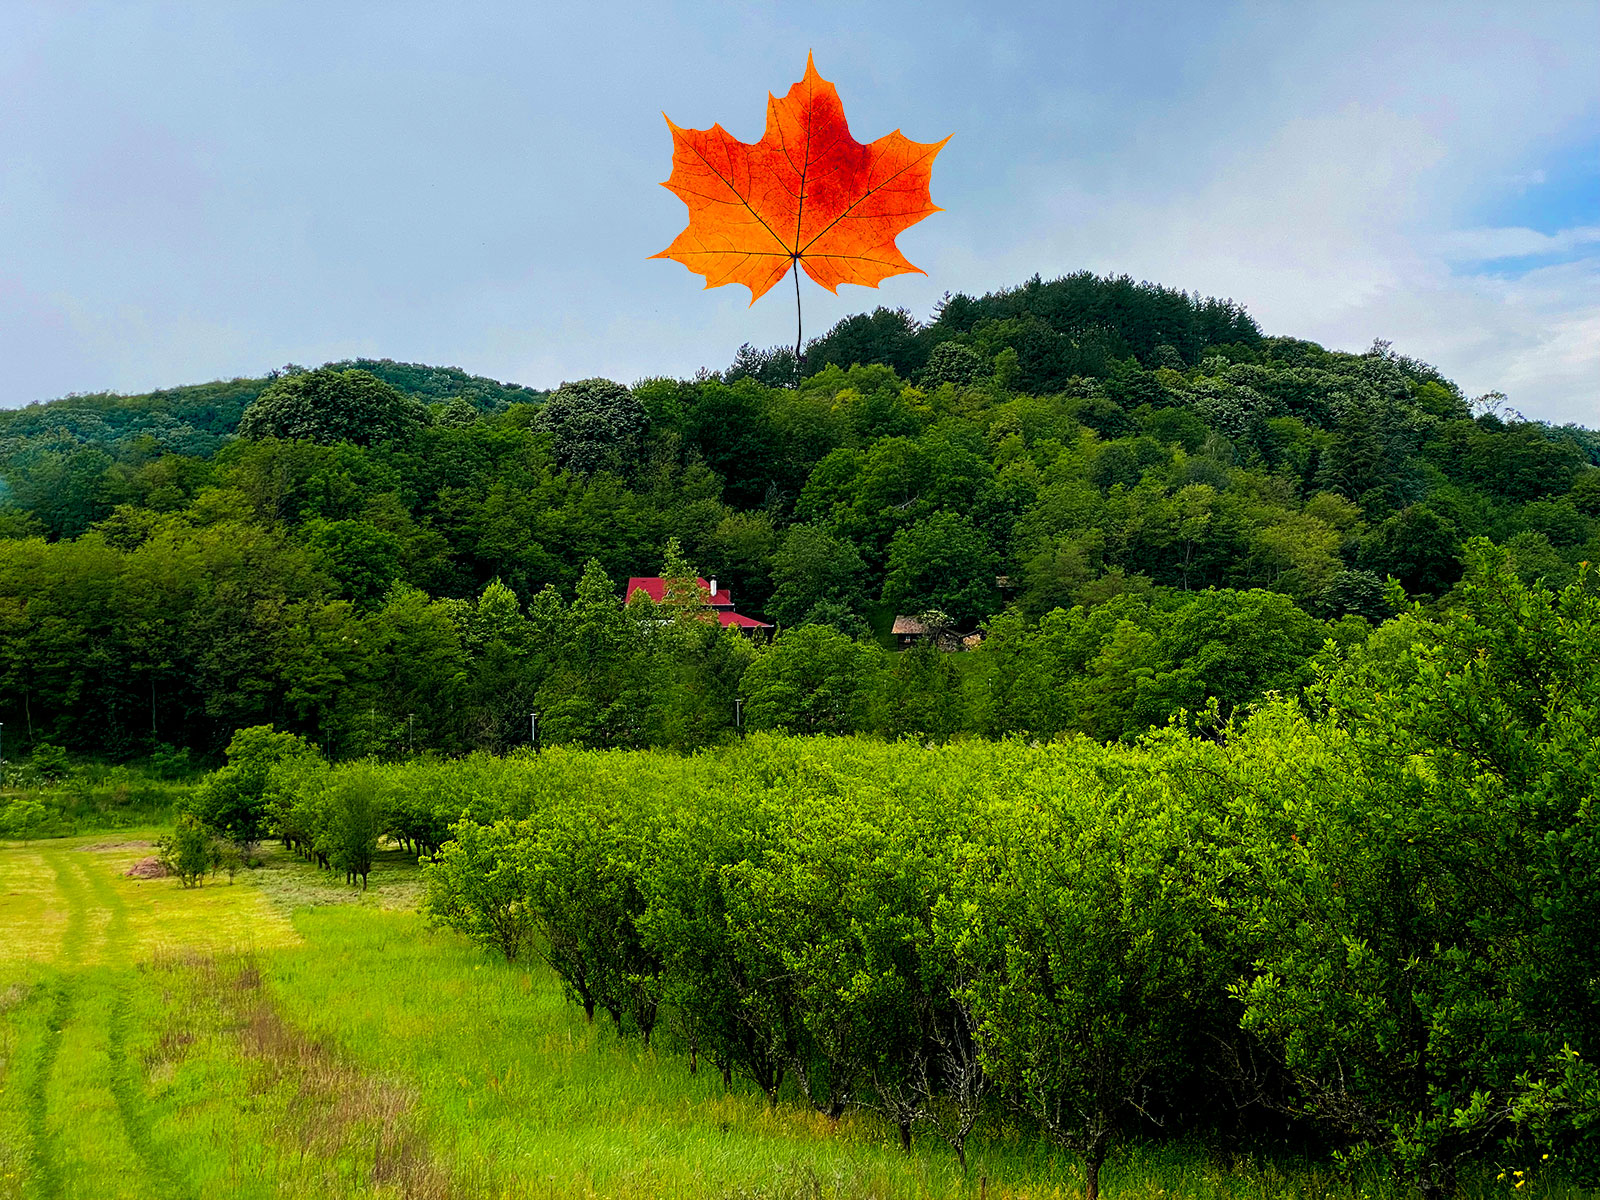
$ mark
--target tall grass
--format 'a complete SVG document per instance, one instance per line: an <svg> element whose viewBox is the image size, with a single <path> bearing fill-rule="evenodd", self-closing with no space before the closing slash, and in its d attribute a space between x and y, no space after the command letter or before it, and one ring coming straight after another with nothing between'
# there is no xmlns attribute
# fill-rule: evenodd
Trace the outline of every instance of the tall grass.
<svg viewBox="0 0 1600 1200"><path fill-rule="evenodd" d="M132 767L88 764L60 781L15 784L0 791L0 838L27 839L68 837L84 833L170 824L178 807L196 787L193 781L160 779Z"/></svg>

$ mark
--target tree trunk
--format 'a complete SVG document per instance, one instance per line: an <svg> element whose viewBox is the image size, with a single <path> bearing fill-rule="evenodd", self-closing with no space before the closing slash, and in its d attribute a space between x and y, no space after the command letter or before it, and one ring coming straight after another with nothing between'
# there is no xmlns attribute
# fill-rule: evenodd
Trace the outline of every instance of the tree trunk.
<svg viewBox="0 0 1600 1200"><path fill-rule="evenodd" d="M909 1153L911 1149L911 1126L909 1122L905 1121L898 1122L898 1129L900 1144L903 1152Z"/></svg>
<svg viewBox="0 0 1600 1200"><path fill-rule="evenodd" d="M1100 1191L1099 1184L1099 1176L1104 1157L1104 1150L1100 1147L1096 1147L1086 1153L1084 1157L1085 1177L1085 1200L1099 1200Z"/></svg>

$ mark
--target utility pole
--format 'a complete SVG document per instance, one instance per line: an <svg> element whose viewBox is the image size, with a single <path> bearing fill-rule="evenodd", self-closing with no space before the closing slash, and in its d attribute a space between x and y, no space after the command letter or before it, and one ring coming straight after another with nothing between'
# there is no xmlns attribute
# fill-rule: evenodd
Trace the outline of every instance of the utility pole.
<svg viewBox="0 0 1600 1200"><path fill-rule="evenodd" d="M538 735L538 720L539 714L533 711L530 715L530 743L535 754L539 753L540 747Z"/></svg>
<svg viewBox="0 0 1600 1200"><path fill-rule="evenodd" d="M414 714L408 714L408 757L414 757Z"/></svg>
<svg viewBox="0 0 1600 1200"><path fill-rule="evenodd" d="M741 738L744 734L744 726L742 712L744 702L742 698L735 698L734 703L734 724L736 731Z"/></svg>

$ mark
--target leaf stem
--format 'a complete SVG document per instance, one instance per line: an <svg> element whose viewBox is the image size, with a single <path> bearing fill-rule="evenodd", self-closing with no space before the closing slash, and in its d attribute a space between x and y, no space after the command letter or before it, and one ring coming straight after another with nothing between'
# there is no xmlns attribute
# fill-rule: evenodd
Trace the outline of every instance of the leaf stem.
<svg viewBox="0 0 1600 1200"><path fill-rule="evenodd" d="M802 332L803 334L801 302L799 257L795 255L792 267L795 279L797 318L797 337L795 354L796 358L796 385L798 385L803 369Z"/></svg>

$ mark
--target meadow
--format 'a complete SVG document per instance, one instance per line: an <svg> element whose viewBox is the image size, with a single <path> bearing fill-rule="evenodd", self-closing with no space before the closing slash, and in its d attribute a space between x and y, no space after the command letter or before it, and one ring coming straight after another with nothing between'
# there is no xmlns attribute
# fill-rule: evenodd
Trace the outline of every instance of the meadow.
<svg viewBox="0 0 1600 1200"><path fill-rule="evenodd" d="M124 874L159 830L0 845L0 1197L752 1197L1050 1197L1082 1194L1077 1164L1002 1118L972 1143L965 1175L946 1146L921 1137L903 1154L892 1126L862 1112L832 1120L785 1095L774 1105L753 1087L689 1065L669 1044L618 1038L603 1018L589 1025L544 966L503 962L450 931L429 927L417 913L418 869L396 849L382 851L365 894L270 846L260 869L186 890L173 879L136 880ZM1338 1174L1322 1164L1233 1157L1197 1146L1122 1144L1105 1167L1107 1195L1156 1198L1373 1197L1391 1192L1386 1176ZM1533 1175L1518 1194L1564 1198L1581 1192ZM1463 1195L1508 1194L1514 1185L1486 1176L1463 1181Z"/></svg>

